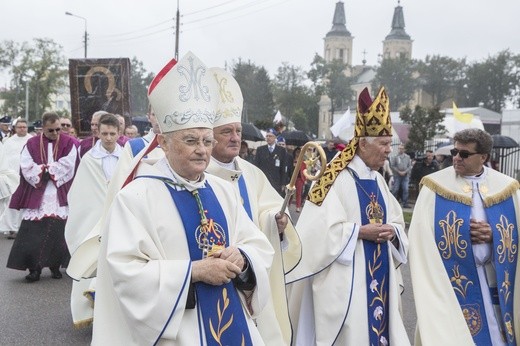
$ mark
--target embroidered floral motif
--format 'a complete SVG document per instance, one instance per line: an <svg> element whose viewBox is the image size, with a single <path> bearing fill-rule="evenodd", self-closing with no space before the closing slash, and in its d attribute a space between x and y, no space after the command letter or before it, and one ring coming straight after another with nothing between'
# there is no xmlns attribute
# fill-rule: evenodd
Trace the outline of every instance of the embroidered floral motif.
<svg viewBox="0 0 520 346"><path fill-rule="evenodd" d="M376 251L374 251L373 259L372 261L368 261L369 271L372 280L370 284L370 289L375 295L369 305L371 307L375 306L373 316L376 323L371 323L371 329L377 336L381 343L383 339L386 342L386 338L382 335L386 330L387 326L384 307L386 306L387 298L387 292L384 290L386 277L384 276L380 286L375 277L376 271L381 268L382 264L381 251L381 245L379 244Z"/></svg>
<svg viewBox="0 0 520 346"><path fill-rule="evenodd" d="M500 289L500 293L503 294L504 298L504 303L505 301L506 305L511 295L511 293L510 288L511 284L509 280L509 273L506 269L505 273L505 277Z"/></svg>
<svg viewBox="0 0 520 346"><path fill-rule="evenodd" d="M233 321L233 313L229 318L228 322L224 322L224 316L225 312L229 305L229 299L227 293L227 289L223 287L222 294L222 307L220 298L217 302L217 309L218 321L217 328L215 329L212 322L211 317L209 320L210 330L213 337L216 342L220 345L222 345L221 340L223 333L232 325ZM245 344L244 335L242 335L242 345Z"/></svg>
<svg viewBox="0 0 520 346"><path fill-rule="evenodd" d="M500 244L498 245L496 250L498 255L498 259L499 263L503 263L507 259L508 263L513 263L515 259L517 252L517 244L513 244L514 242L513 236L514 226L512 223L510 223L505 215L500 215L500 223L496 224L495 226L499 232L500 236Z"/></svg>
<svg viewBox="0 0 520 346"><path fill-rule="evenodd" d="M452 270L454 274L450 279L452 283L452 285L455 292L459 294L463 297L466 298L467 293L467 289L470 284L473 284L473 281L468 280L467 276L463 275L460 274L458 265L455 265L453 269ZM453 285L454 282L455 285Z"/></svg>
<svg viewBox="0 0 520 346"><path fill-rule="evenodd" d="M462 218L457 218L455 211L451 210L447 215L445 220L438 221L443 233L442 237L444 240L439 241L437 245L440 251L441 251L442 257L446 259L451 258L454 250L459 258L465 258L467 253L465 251L468 245L467 241L462 239L461 238L460 228L461 228L464 222Z"/></svg>

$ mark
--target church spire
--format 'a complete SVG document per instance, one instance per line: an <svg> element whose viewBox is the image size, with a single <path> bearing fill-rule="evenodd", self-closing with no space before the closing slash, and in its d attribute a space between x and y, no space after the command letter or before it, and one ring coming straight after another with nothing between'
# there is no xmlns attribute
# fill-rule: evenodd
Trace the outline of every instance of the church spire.
<svg viewBox="0 0 520 346"><path fill-rule="evenodd" d="M388 36L384 39L393 39L410 40L410 36L405 32L405 26L403 10L402 6L400 6L400 0L398 2L398 6L394 8L394 13L392 21L392 29Z"/></svg>
<svg viewBox="0 0 520 346"><path fill-rule="evenodd" d="M346 19L344 7L344 3L342 1L338 1L336 4L333 20L333 25L330 31L326 35L327 37L332 36L351 36L351 33L347 30L346 25Z"/></svg>

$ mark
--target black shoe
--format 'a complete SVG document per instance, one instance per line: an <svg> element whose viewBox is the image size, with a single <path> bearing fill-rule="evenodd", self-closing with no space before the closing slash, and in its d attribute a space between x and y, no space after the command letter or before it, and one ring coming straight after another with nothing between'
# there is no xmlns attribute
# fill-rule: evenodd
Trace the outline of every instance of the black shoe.
<svg viewBox="0 0 520 346"><path fill-rule="evenodd" d="M39 281L40 279L40 274L39 272L35 270L31 270L30 272L25 278L28 282L32 282Z"/></svg>
<svg viewBox="0 0 520 346"><path fill-rule="evenodd" d="M50 269L52 273L51 277L54 279L60 279L62 278L62 274L59 269L60 268L50 268Z"/></svg>

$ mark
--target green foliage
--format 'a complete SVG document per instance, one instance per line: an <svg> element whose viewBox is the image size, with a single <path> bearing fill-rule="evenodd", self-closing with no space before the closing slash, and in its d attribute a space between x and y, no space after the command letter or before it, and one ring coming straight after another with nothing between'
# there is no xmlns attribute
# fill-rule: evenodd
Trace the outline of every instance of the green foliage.
<svg viewBox="0 0 520 346"><path fill-rule="evenodd" d="M134 56L131 61L130 76L130 100L132 115L142 115L146 114L148 110L148 106L147 89L154 77L154 74L145 70L144 64L140 61Z"/></svg>
<svg viewBox="0 0 520 346"><path fill-rule="evenodd" d="M463 78L464 73L465 59L457 60L445 56L433 55L434 56L427 55L424 61L418 61L417 68L420 76L419 79L422 89L432 97L432 103L434 107L438 107L451 96L452 99L457 86Z"/></svg>
<svg viewBox="0 0 520 346"><path fill-rule="evenodd" d="M309 119L317 118L318 109L316 106L318 99L314 94L311 88L305 85L306 77L306 72L300 67L296 67L287 63L282 63L282 66L278 68L278 72L275 77L273 83L273 94L276 102L276 106L285 117L294 122L296 128L305 131L310 131L309 123Z"/></svg>
<svg viewBox="0 0 520 346"><path fill-rule="evenodd" d="M393 59L385 58L377 70L376 75L372 83L372 88L376 93L382 85L384 86L389 97L391 110L395 111L408 104L412 97L417 85L414 77L413 76L416 69L414 61L404 57Z"/></svg>
<svg viewBox="0 0 520 346"><path fill-rule="evenodd" d="M0 43L0 69L6 70L11 77L11 87L1 95L5 102L1 110L14 116L24 116L26 106L25 102L26 88L29 88L29 119L39 119L42 113L51 107L51 95L56 93L66 85L66 77L68 73L66 60L62 54L62 47L51 39L37 38L30 44L26 42L18 43L11 41L4 41Z"/></svg>
<svg viewBox="0 0 520 346"><path fill-rule="evenodd" d="M507 100L518 102L518 86L520 83L520 57L514 55L508 50L504 50L493 57L489 57L483 62L477 62L468 67L466 74L465 96L467 100L467 105L478 105L481 101L485 107L500 113Z"/></svg>
<svg viewBox="0 0 520 346"><path fill-rule="evenodd" d="M413 112L409 107L405 107L400 113L400 116L403 122L410 125L410 129L408 137L409 140L406 144L406 151L414 151L423 152L425 148L425 141L433 138L437 135L445 132L445 127L441 124L445 115L440 113L439 108L423 108L419 106L416 106Z"/></svg>
<svg viewBox="0 0 520 346"><path fill-rule="evenodd" d="M312 63L311 64L311 68L308 74L309 79L313 82L316 94L320 95L324 94L328 96L331 102L331 107L330 111L332 115L336 110L346 108L350 102L355 96L355 94L351 87L353 83L353 78L345 76L345 71L350 67L341 61L336 59L330 62L326 62L324 58L316 54Z"/></svg>
<svg viewBox="0 0 520 346"><path fill-rule="evenodd" d="M272 120L274 116L274 105L271 82L266 69L255 65L252 61L244 62L240 60L232 65L232 72L241 89L243 95L244 101L243 117L242 121L247 122L255 122L259 120Z"/></svg>

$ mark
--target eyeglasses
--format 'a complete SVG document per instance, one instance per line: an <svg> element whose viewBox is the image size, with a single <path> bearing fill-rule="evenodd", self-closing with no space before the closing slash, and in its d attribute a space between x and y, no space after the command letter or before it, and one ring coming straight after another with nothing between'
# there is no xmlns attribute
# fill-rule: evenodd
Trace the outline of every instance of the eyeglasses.
<svg viewBox="0 0 520 346"><path fill-rule="evenodd" d="M56 132L57 133L62 129L60 128L53 128L55 129L51 128L49 128L45 130L48 131L46 132L52 133Z"/></svg>
<svg viewBox="0 0 520 346"><path fill-rule="evenodd" d="M214 139L201 139L191 138L187 137L189 138L179 139L179 141L190 147L196 147L200 145L201 142L203 146L207 148L213 147L216 142Z"/></svg>
<svg viewBox="0 0 520 346"><path fill-rule="evenodd" d="M69 124L63 123L65 124L61 124L61 127L70 127L73 125Z"/></svg>
<svg viewBox="0 0 520 346"><path fill-rule="evenodd" d="M474 152L474 153L464 150L459 150L455 148L453 149L451 149L450 152L453 157L457 156L457 153L462 159L466 159L470 156L477 154L479 154L478 152Z"/></svg>

